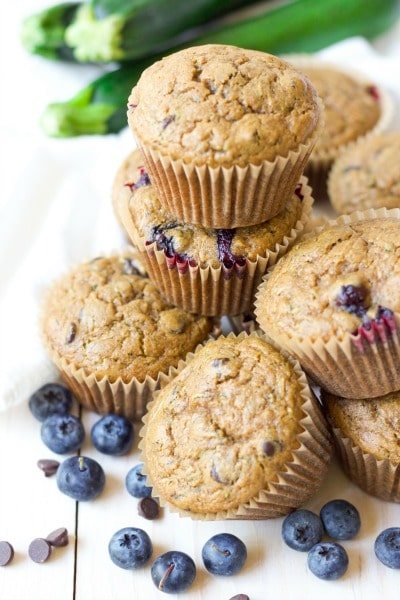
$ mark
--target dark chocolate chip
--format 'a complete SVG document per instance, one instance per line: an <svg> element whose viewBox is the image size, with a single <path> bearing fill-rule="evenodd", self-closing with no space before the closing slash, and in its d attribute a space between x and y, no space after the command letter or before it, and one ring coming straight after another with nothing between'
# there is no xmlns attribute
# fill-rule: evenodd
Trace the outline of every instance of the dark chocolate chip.
<svg viewBox="0 0 400 600"><path fill-rule="evenodd" d="M38 460L37 465L44 473L46 477L52 476L56 473L58 468L60 464L58 461L51 459L42 459Z"/></svg>
<svg viewBox="0 0 400 600"><path fill-rule="evenodd" d="M14 556L14 550L12 546L9 542L5 541L0 541L0 566L5 566L9 564L12 560Z"/></svg>
<svg viewBox="0 0 400 600"><path fill-rule="evenodd" d="M71 321L68 333L66 339L66 344L68 344L72 343L76 336L77 331L77 327L76 323L72 322Z"/></svg>
<svg viewBox="0 0 400 600"><path fill-rule="evenodd" d="M160 508L158 502L154 498L148 497L144 497L139 500L137 505L138 507L138 514L143 517L147 519L152 520L159 516Z"/></svg>
<svg viewBox="0 0 400 600"><path fill-rule="evenodd" d="M46 540L48 542L55 547L62 547L68 545L69 540L68 533L67 529L64 527L60 527L47 535Z"/></svg>
<svg viewBox="0 0 400 600"><path fill-rule="evenodd" d="M51 554L52 548L49 542L43 538L35 538L30 544L28 550L29 557L36 563L43 563L48 560Z"/></svg>
<svg viewBox="0 0 400 600"><path fill-rule="evenodd" d="M238 594L228 599L231 600L250 600L249 596L245 594Z"/></svg>

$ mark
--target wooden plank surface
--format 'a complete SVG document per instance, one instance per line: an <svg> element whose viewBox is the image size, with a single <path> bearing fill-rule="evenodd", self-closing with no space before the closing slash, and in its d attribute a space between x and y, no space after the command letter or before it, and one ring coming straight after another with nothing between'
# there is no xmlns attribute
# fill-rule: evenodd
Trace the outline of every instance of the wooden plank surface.
<svg viewBox="0 0 400 600"><path fill-rule="evenodd" d="M139 459L136 442L126 457L108 457L97 452L90 443L90 428L98 416L84 411L83 418L87 434L82 453L96 458L103 466L107 478L105 490L96 500L78 504L59 492L54 477L46 478L35 464L39 458L61 458L46 449L39 436L40 424L34 420L25 403L0 415L0 539L7 540L15 547L15 557L12 563L0 569L0 599L5 600L160 600L167 597L178 598L158 591L151 581L150 566L134 571L126 571L114 566L108 555L108 541L115 531L126 526L140 527L149 533L154 545L154 558L165 551L173 549L182 550L192 556L198 569L195 582L190 589L178 597L187 600L228 600L236 593L246 593L251 600L321 598L329 600L375 600L380 596L390 600L398 597L399 572L385 567L374 557L373 546L375 538L384 527L400 525L399 505L383 502L368 496L349 482L334 462L321 489L307 506L317 512L325 502L334 498L346 498L358 507L362 520L361 531L355 539L343 543L349 554L350 566L346 576L335 582L325 582L318 579L307 570L305 554L296 552L285 546L281 540L281 519L265 521L230 521L204 522L194 521L163 511L158 520L149 521L138 515L136 500L127 493L124 482L126 473ZM216 577L209 574L202 565L201 550L205 541L214 534L223 531L235 534L247 544L248 560L242 572L232 577ZM35 564L27 555L29 543L34 537L44 537L52 530L61 526L68 527L70 542L67 547L55 549L46 564ZM75 538L75 516L77 516L77 529ZM74 572L76 558L76 582Z"/></svg>

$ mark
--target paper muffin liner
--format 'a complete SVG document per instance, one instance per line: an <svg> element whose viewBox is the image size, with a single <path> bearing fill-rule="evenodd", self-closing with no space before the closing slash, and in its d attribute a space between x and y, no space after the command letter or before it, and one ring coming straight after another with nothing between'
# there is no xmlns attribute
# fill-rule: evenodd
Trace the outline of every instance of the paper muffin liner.
<svg viewBox="0 0 400 600"><path fill-rule="evenodd" d="M380 104L381 113L379 119L371 130L366 134L362 135L355 139L360 139L364 135L377 134L389 129L391 123L394 115L394 101L390 93L382 86L368 78L365 74L353 68L346 67L333 61L323 60L314 55L308 54L284 55L284 58L299 69L310 67L324 67L334 69L375 90ZM332 146L328 151L323 151L315 147L313 150L305 167L304 173L308 178L316 201L317 200L328 198L327 179L331 167L333 163L340 154L350 144L346 144L336 147Z"/></svg>
<svg viewBox="0 0 400 600"><path fill-rule="evenodd" d="M400 503L400 464L394 463L387 459L378 459L371 454L364 451L350 439L345 437L341 429L337 427L332 427L332 434L334 442L335 452L338 457L339 463L344 472L350 480L368 494L386 501Z"/></svg>
<svg viewBox="0 0 400 600"><path fill-rule="evenodd" d="M212 168L206 165L199 166L185 163L181 160L175 160L137 142L150 177L168 211L181 221L213 228L231 228L255 225L270 219L279 213L293 194L322 127L323 113L321 107L321 115L317 126L308 143L300 145L298 151L290 151L287 157L280 156L274 161L265 161L259 165L249 164L244 167L237 166Z"/></svg>
<svg viewBox="0 0 400 600"><path fill-rule="evenodd" d="M300 340L283 333L268 330L268 337L278 348L282 348L298 360L304 370L320 387L334 395L346 398L375 398L400 389L400 342L399 338L400 326L400 313L394 313L393 322L380 325L373 323L370 331L355 335L348 333L342 340L332 337L326 342L320 339L314 341ZM334 220L329 220L327 224L349 224L361 220L385 217L394 217L400 220L400 209L389 209L384 208L376 210L358 211L349 215L343 215ZM262 330L264 330L263 323L261 299L273 266L265 274L256 294L255 305L256 318ZM322 230L318 227L315 231Z"/></svg>
<svg viewBox="0 0 400 600"><path fill-rule="evenodd" d="M146 468L147 459L145 445L146 427L151 409L157 402L157 392L148 406L148 411L142 420L144 425L139 432L140 437L139 448L141 452L141 460L144 465L142 471L147 476L147 485L152 486L152 494L159 502L161 506L182 517L189 517L194 520L212 521L217 520L263 520L284 516L309 500L318 490L324 479L331 461L333 450L332 438L320 404L310 388L305 374L298 363L291 357L282 352L293 366L301 386L302 409L304 416L300 422L302 430L297 437L298 447L293 450L291 458L269 483L246 503L238 505L237 509L230 509L213 513L197 513L180 509L166 500L157 487L157 482L152 479ZM187 354L186 360L181 362L177 369L176 375L186 367L201 348L197 347L196 352ZM233 332L227 335L240 338L247 335L265 338L264 334L257 332L247 333L242 331L237 337Z"/></svg>
<svg viewBox="0 0 400 600"><path fill-rule="evenodd" d="M203 266L186 261L181 263L174 258L167 257L164 251L157 249L156 242L146 245L144 238L139 237L131 216L127 201L120 211L125 229L140 253L149 276L161 292L169 302L189 312L209 316L236 315L252 311L256 291L268 266L273 265L291 246L302 232L311 215L313 200L306 178L302 177L300 181L304 197L302 201L302 213L294 228L272 249L266 251L264 256L259 256L254 261L247 259L245 265L228 269L222 265L217 268L209 265Z"/></svg>
<svg viewBox="0 0 400 600"><path fill-rule="evenodd" d="M159 373L156 379L148 376L141 382L135 378L128 382L124 382L120 377L113 383L106 376L99 380L95 375L86 373L83 368L79 368L53 352L49 351L50 357L59 372L61 377L82 406L100 415L114 413L125 416L132 421L140 421L147 409L147 404L152 398L155 391L172 378L175 369L171 367L169 374Z"/></svg>

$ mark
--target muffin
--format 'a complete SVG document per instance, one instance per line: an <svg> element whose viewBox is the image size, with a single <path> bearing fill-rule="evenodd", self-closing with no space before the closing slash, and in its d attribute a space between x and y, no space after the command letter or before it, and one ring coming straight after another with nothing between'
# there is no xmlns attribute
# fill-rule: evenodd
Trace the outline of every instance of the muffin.
<svg viewBox="0 0 400 600"><path fill-rule="evenodd" d="M52 285L47 291L43 300L41 320L41 328L44 344L51 358L62 376L82 404L98 413L116 412L132 419L140 419L153 392L160 384L162 374L167 374L185 357L187 352L192 351L209 336L212 326L210 319L190 314L166 302L155 286L147 276L143 276L132 263L132 252L127 251L106 257L101 257L79 264Z"/></svg>
<svg viewBox="0 0 400 600"><path fill-rule="evenodd" d="M157 393L144 418L140 445L146 476L161 504L183 516L207 520L230 518L264 519L286 514L304 502L316 492L324 477L330 460L332 448L326 422L298 364L275 349L256 333L249 335L243 333L238 336L231 334L210 341L189 357L176 376Z"/></svg>
<svg viewBox="0 0 400 600"><path fill-rule="evenodd" d="M260 223L278 214L294 192L319 132L321 124L321 103L308 78L279 58L266 53L217 44L210 44L185 49L174 53L154 63L143 72L128 101L128 121L151 179L168 211L181 221L213 228L232 228Z"/></svg>
<svg viewBox="0 0 400 600"><path fill-rule="evenodd" d="M330 393L348 398L362 398L382 396L400 388L400 350L399 343L400 303L399 287L400 279L400 209L382 209L340 217L312 233L305 235L267 274L256 295L255 314L260 327L274 342L295 356L312 379Z"/></svg>
<svg viewBox="0 0 400 600"><path fill-rule="evenodd" d="M308 177L316 199L327 198L327 177L333 162L341 151L350 143L371 132L380 132L389 125L392 114L392 104L390 98L385 90L355 70L349 70L333 63L325 62L312 55L295 55L285 57L310 78L324 105L325 122L305 169L305 175Z"/></svg>
<svg viewBox="0 0 400 600"><path fill-rule="evenodd" d="M301 232L311 213L312 201L309 188L304 177L292 196L278 215L263 223L253 226L228 229L213 229L181 222L164 208L155 187L143 169L140 152L136 149L130 156L132 178L127 184L132 191L128 198L125 185L119 200L119 216L127 234L138 249L151 279L170 302L190 312L211 316L234 315L252 310L255 292L267 267L283 255Z"/></svg>
<svg viewBox="0 0 400 600"><path fill-rule="evenodd" d="M399 442L400 420L400 391L376 398L358 399L345 399L325 393L322 398L325 412L332 429L337 454L344 471L350 479L366 492L387 501L400 502L399 474L400 470L400 446Z"/></svg>
<svg viewBox="0 0 400 600"><path fill-rule="evenodd" d="M338 214L348 214L356 210L377 209L382 207L391 208L400 208L400 131L388 132L363 138L351 145L337 158L332 167L328 181L328 193L331 204Z"/></svg>

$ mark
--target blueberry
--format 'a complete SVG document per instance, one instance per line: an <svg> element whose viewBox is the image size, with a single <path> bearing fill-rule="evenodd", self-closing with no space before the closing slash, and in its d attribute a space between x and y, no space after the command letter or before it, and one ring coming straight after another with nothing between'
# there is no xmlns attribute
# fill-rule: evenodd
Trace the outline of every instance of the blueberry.
<svg viewBox="0 0 400 600"><path fill-rule="evenodd" d="M341 287L340 291L336 298L336 303L338 307L350 313L361 317L366 311L365 304L367 297L367 291L365 287L361 285L360 286L350 285L346 285Z"/></svg>
<svg viewBox="0 0 400 600"><path fill-rule="evenodd" d="M346 550L339 544L335 542L319 542L312 547L308 554L307 563L311 572L319 578L325 580L336 580L343 576L347 570L349 562L348 556Z"/></svg>
<svg viewBox="0 0 400 600"><path fill-rule="evenodd" d="M103 469L97 461L88 457L80 456L72 456L63 461L58 468L56 475L58 488L63 493L78 501L85 501L93 499L101 493L105 484L105 474Z"/></svg>
<svg viewBox="0 0 400 600"><path fill-rule="evenodd" d="M320 516L325 530L328 535L334 539L341 540L348 540L353 538L359 531L361 524L360 516L358 511L354 505L347 501L342 499L335 499L325 504L320 511Z"/></svg>
<svg viewBox="0 0 400 600"><path fill-rule="evenodd" d="M29 408L34 417L38 420L42 422L49 416L56 414L62 415L66 415L70 412L72 405L72 395L69 389L62 385L54 383L49 383L42 386L31 395L28 402Z"/></svg>
<svg viewBox="0 0 400 600"><path fill-rule="evenodd" d="M284 542L291 548L298 551L309 551L313 545L321 541L324 531L322 521L318 515L309 510L303 509L298 509L286 516L282 524L282 537Z"/></svg>
<svg viewBox="0 0 400 600"><path fill-rule="evenodd" d="M146 476L142 473L143 463L139 463L131 468L127 474L125 480L125 485L127 490L132 496L137 498L150 497L152 491L152 487L146 486Z"/></svg>
<svg viewBox="0 0 400 600"><path fill-rule="evenodd" d="M85 434L84 428L79 418L73 415L59 415L55 414L46 418L41 427L41 439L48 448L54 452L60 454L64 454L76 451L80 448L84 440Z"/></svg>
<svg viewBox="0 0 400 600"><path fill-rule="evenodd" d="M151 575L154 585L161 591L167 593L178 593L187 589L194 581L196 574L196 567L192 558L183 552L177 551L168 551L157 558L153 563L151 569Z"/></svg>
<svg viewBox="0 0 400 600"><path fill-rule="evenodd" d="M241 570L245 563L247 558L247 550L245 544L238 538L232 534L226 533L221 533L213 536L205 543L202 549L202 557L205 568L214 575L232 576Z"/></svg>
<svg viewBox="0 0 400 600"><path fill-rule="evenodd" d="M107 414L98 420L93 426L91 432L91 436L92 442L96 449L101 452L108 455L121 455L126 454L132 445L134 437L134 432L132 424L126 417L114 414Z"/></svg>
<svg viewBox="0 0 400 600"><path fill-rule="evenodd" d="M392 527L384 530L378 535L375 541L374 548L376 557L386 566L393 569L400 569L400 527Z"/></svg>
<svg viewBox="0 0 400 600"><path fill-rule="evenodd" d="M133 527L126 527L116 532L112 537L109 543L108 549L111 560L119 567L125 569L135 569L143 566L150 560L153 550L151 539L147 533L141 529Z"/></svg>

